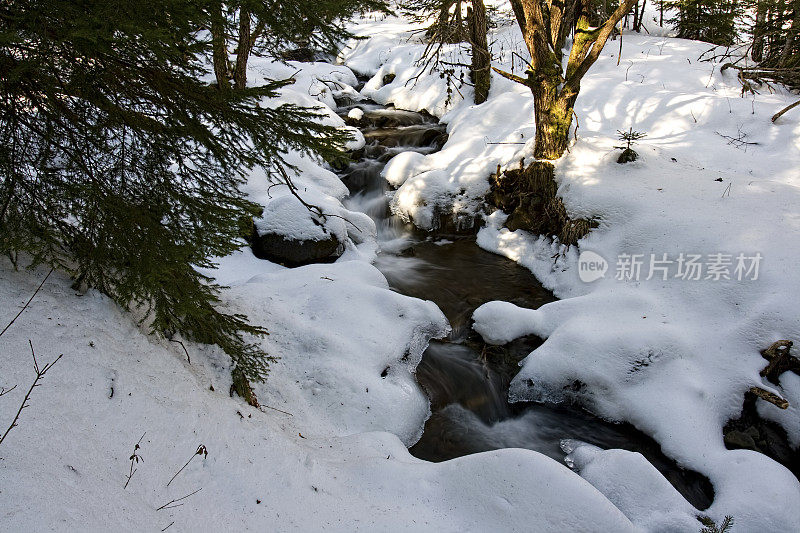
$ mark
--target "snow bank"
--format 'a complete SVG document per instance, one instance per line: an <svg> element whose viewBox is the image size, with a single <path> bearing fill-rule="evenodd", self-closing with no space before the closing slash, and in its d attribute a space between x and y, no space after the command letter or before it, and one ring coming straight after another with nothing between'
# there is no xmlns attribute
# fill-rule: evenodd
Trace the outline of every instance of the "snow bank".
<svg viewBox="0 0 800 533"><path fill-rule="evenodd" d="M495 301L485 304L475 311L473 315L474 323L473 327L483 338L487 343L495 345L504 345L518 338L538 332L537 319L539 314L536 310L522 309L511 303L499 301Z"/></svg>
<svg viewBox="0 0 800 533"><path fill-rule="evenodd" d="M292 240L306 240L317 241L327 239L332 235L340 242L351 248L364 243L362 252L368 257L373 256L376 249L374 223L365 215L345 209L341 201L348 193L347 188L319 157L292 152L285 155L286 162L295 168L288 171L302 201L321 208L326 218L312 213L291 193L282 176L269 174L262 169L254 169L245 189L251 200L265 207L261 216L254 221L259 234L276 234ZM365 144L365 139L358 129L349 126L331 109L337 105L335 99L358 94L352 86L357 84L357 80L350 68L323 63L301 63L297 62L277 63L266 58L253 58L248 66L248 83L254 86L267 80L294 79L294 83L280 90L280 96L268 101L265 105L293 104L317 109L321 123L348 131L353 136L345 148L352 150L361 149Z"/></svg>
<svg viewBox="0 0 800 533"><path fill-rule="evenodd" d="M561 443L567 454L566 462L603 493L638 526L647 531L691 531L698 530L697 512L691 504L683 498L655 467L648 462L641 454L624 450L603 450L595 446L577 441L568 440Z"/></svg>
<svg viewBox="0 0 800 533"><path fill-rule="evenodd" d="M793 531L800 522L800 484L785 468L755 452L726 450L721 431L727 419L739 417L744 392L756 385L790 399L793 408L781 412L773 405L759 404L762 415L780 422L796 444L800 422L797 405L800 381L786 374L777 389L757 374L766 365L759 352L778 339L800 339L800 274L790 266L799 263L797 239L800 174L800 117L786 114L776 125L770 122L771 115L797 98L784 89L740 98L741 88L733 73L719 73L720 65L698 61L708 44L672 38L626 34L620 62L617 43L610 43L583 83L576 107L579 139L556 167L559 192L571 217L597 218L600 226L570 250L548 239L502 228L506 215L494 212L478 236L478 244L528 266L561 300L533 312L493 302L475 312L476 328L488 342L502 343L518 335L534 333L548 340L525 360L511 387L512 400L579 401L605 418L628 421L657 440L668 456L710 478L717 494L708 514L717 521L731 513L742 530ZM354 70L375 75L364 90L370 97L408 109L427 109L448 124L449 139L442 151L422 157L410 156L387 168L386 175L399 188L392 201L392 209L423 227L432 227L434 209L479 212L489 175L500 165L517 165L532 154L532 99L527 89L495 75L488 103L472 106L468 88L448 99L446 79L428 75L412 83L423 48L400 23L390 20L361 27L368 41L356 42L342 57ZM679 254L699 254L705 263L720 254L736 263L737 254L762 257L758 280L706 279L707 271L696 281L675 278ZM513 25L501 25L491 38L497 67L515 69L513 53L525 55L519 32ZM636 148L641 160L625 166L616 164L616 130L632 128L648 135ZM578 263L580 251L594 251L608 262L606 277L590 284L579 281ZM619 256L639 254L644 264L639 279L615 280ZM659 507L634 509L624 497L617 501L636 523L657 528ZM659 272L648 281L649 260L666 255L673 260L671 273L663 280ZM396 77L384 84L385 73Z"/></svg>
<svg viewBox="0 0 800 533"><path fill-rule="evenodd" d="M265 342L267 352L280 356L281 377L289 381L284 384L273 379L258 391L262 397L270 398L280 390L275 402L318 420L311 434L344 435L367 431L390 431L410 446L417 441L429 412L427 398L417 385L412 375L430 339L445 337L450 328L441 311L431 302L422 302L391 291L383 275L372 266L360 260L329 265L315 265L256 276L231 290L231 299L256 322L277 333L268 337ZM287 397L287 391L298 389L293 397Z"/></svg>
<svg viewBox="0 0 800 533"><path fill-rule="evenodd" d="M33 374L27 339L32 339L40 365L64 354L34 394L20 421L0 447L0 519L8 531L213 530L338 531L526 531L532 528L563 531L636 531L631 522L594 487L562 465L536 452L504 449L436 465L412 458L405 447L416 442L430 409L412 374L430 338L445 336L450 326L434 304L396 294L369 261L376 256L375 224L365 215L347 210L341 204L347 188L315 157L293 153L286 155L298 171L294 181L302 197L330 214L325 229L345 240L346 252L336 263L291 269L256 259L248 247L219 260L219 268L205 272L231 288L222 291L223 304L269 330L270 336L259 340L267 352L278 358L266 383L255 385L263 409L257 410L230 396L230 359L214 347L184 342L189 357L180 345L142 334L128 315L99 293L76 294L65 277L55 272L20 318L0 339L3 360L0 388L18 387L0 398L0 420L10 424ZM282 65L255 60L249 79L259 84L257 73L275 79L295 72L296 83L267 105L283 102L332 104L335 95L351 94L355 78L347 68L320 64ZM254 171L245 190L251 199L266 206L258 228L295 238L315 239L321 229L288 190L261 171ZM14 272L6 262L0 268L0 321L6 324L35 289L44 272ZM341 119L325 106L328 124L343 126ZM131 453L140 458L131 471ZM201 444L208 454L195 455Z"/></svg>
<svg viewBox="0 0 800 533"><path fill-rule="evenodd" d="M8 531L57 530L61 531L152 530L195 531L242 529L293 531L526 531L534 524L553 531L636 531L628 520L594 487L553 460L527 450L501 450L435 465L413 458L396 435L378 430L394 430L409 440L427 411L427 404L409 372L430 334L443 332L443 318L434 305L389 292L382 276L368 264L354 262L289 270L241 256L225 263L232 279L260 266L262 273L225 293L226 300L272 331L264 346L282 358L259 391L263 407L261 412L228 395L230 383L228 359L216 349L187 343L191 365L179 345L146 336L107 298L93 291L77 295L63 275L53 274L28 308L0 340L3 356L2 388L18 387L0 399L0 419L9 424L33 375L28 339L32 340L40 365L65 354L34 392L29 406L0 449L0 518ZM0 271L0 300L9 304L0 313L7 324L46 273L12 272L6 263ZM135 471L125 489L134 444L141 439ZM174 507L158 508L197 491ZM167 486L172 476L191 458L189 465ZM193 456L201 443L209 455ZM391 364L385 379L380 376L383 364Z"/></svg>
<svg viewBox="0 0 800 533"><path fill-rule="evenodd" d="M773 106L755 104L759 117L747 126L762 144L745 152L729 146L711 132L695 137L690 147L679 141L643 145L641 160L634 165L616 165L608 137L598 134L580 140L558 167L559 189L568 209L578 216L601 216L601 226L579 243L581 250L592 250L610 262L607 277L592 284L580 282L575 249L553 262L553 244L543 239L499 228L500 215L481 232L479 243L489 249L521 260L564 300L545 306L532 315L526 310L513 315L519 331L536 333L548 340L526 360L511 389L512 399L558 401L577 399L603 417L629 421L658 440L666 454L711 478L717 494L710 512L718 519L730 513L747 529L767 520L774 531L791 531L800 521L800 485L788 471L765 457L752 452L726 450L721 437L725 421L739 416L744 392L755 385L789 398L797 398L797 381L786 375L779 390L757 375L766 363L758 353L778 339L798 339L800 327L796 306L800 276L787 266L799 261L792 239L796 204L800 199L795 170L800 166L797 125L772 126L768 121ZM706 272L699 280L675 279L677 264L665 281L660 272L647 281L650 256L661 259L665 253L674 260L681 254L699 254L706 260L718 253L764 257L756 280L734 278L735 258L730 268L732 279L715 279ZM640 279L615 280L622 254L641 254L645 261ZM794 440L800 423L796 409L778 413L774 405L759 405L760 413L783 424ZM507 308L493 318L491 308L476 314L482 333L509 319ZM730 119L718 110L709 119L713 128ZM664 128L665 117L653 118L653 129ZM501 331L488 337L510 337ZM753 104L734 99L738 106ZM781 128L788 139L771 128Z"/></svg>

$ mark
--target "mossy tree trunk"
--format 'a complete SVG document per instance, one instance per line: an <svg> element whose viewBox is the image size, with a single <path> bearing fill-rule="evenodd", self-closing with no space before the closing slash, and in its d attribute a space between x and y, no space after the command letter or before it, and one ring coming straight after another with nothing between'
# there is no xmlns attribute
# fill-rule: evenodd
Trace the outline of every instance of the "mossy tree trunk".
<svg viewBox="0 0 800 533"><path fill-rule="evenodd" d="M581 80L598 58L606 42L611 35L616 25L631 9L637 0L621 0L619 7L597 28L590 27L589 18L595 7L592 0L510 0L531 59L524 78L498 69L494 69L505 77L528 87L533 94L536 131L534 154L537 159L551 160L560 158L566 150L575 102L579 93ZM565 71L563 53L570 31L575 31Z"/></svg>
<svg viewBox="0 0 800 533"><path fill-rule="evenodd" d="M534 116L536 126L534 156L537 159L555 160L561 157L567 148L574 104L577 97L577 93L568 96L560 94L558 85L554 85L555 78L542 80L536 85L531 87L534 97Z"/></svg>

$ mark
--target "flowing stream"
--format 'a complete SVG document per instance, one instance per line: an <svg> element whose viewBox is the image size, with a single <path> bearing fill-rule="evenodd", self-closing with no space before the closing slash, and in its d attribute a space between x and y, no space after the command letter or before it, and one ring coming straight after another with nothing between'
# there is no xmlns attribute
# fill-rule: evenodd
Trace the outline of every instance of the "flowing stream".
<svg viewBox="0 0 800 533"><path fill-rule="evenodd" d="M365 112L359 123L368 144L339 175L352 193L346 202L348 208L366 213L376 222L381 251L375 264L385 275L393 289L403 294L434 301L450 321L453 331L448 340L431 342L417 370L417 380L430 398L432 415L426 423L422 439L409 450L416 457L432 461L441 461L473 453L511 447L535 450L562 462L565 456L560 447L561 439L577 439L605 448L620 448L642 453L693 504L701 510L710 506L714 491L707 479L694 472L683 470L665 456L656 442L630 425L607 422L575 406L532 404L509 404L507 398L508 384L518 370L518 362L540 344L541 340L534 337L523 338L503 347L487 346L471 328L471 314L477 307L488 301L505 300L526 308L536 308L555 299L528 270L507 259L479 249L473 236L432 236L417 230L391 214L388 201L392 190L381 175L382 169L392 157L404 151L431 153L441 148L447 138L444 128L431 116L371 104L360 103L340 106L339 112L344 118L354 106Z"/></svg>

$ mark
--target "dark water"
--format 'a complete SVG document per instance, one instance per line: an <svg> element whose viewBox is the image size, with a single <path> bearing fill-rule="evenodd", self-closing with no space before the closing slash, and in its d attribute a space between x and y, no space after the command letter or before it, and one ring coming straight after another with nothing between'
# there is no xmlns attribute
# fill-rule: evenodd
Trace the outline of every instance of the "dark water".
<svg viewBox="0 0 800 533"><path fill-rule="evenodd" d="M698 509L707 509L713 498L713 490L707 479L694 472L683 470L661 453L657 443L630 425L609 423L574 406L532 404L509 404L507 400L508 385L518 370L518 363L542 342L534 337L523 338L503 347L487 346L471 329L471 312L484 303L495 300L509 301L523 307L536 308L555 299L528 270L505 258L480 249L472 237L442 239L419 232L391 215L388 208L389 186L379 174L393 155L409 150L430 153L440 148L444 140L444 129L430 116L371 105L358 105L367 112L360 125L368 144L356 162L339 173L351 192L347 207L369 214L376 222L381 250L376 266L384 273L393 289L404 294L436 302L454 328L450 338L443 342L432 341L417 370L417 380L431 399L432 417L427 421L422 439L409 450L416 457L432 461L441 461L479 452L511 447L532 449L562 462L565 455L560 446L562 439L576 439L605 448L620 448L642 453ZM344 116L350 110L350 106L339 109Z"/></svg>

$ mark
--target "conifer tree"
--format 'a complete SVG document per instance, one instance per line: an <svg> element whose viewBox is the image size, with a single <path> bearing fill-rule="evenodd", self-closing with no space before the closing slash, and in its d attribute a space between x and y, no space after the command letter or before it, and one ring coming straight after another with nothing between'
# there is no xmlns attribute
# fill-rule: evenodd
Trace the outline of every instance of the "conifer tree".
<svg viewBox="0 0 800 533"><path fill-rule="evenodd" d="M736 38L736 23L741 14L741 2L737 0L674 0L665 3L667 7L676 10L676 15L667 21L675 26L679 37L705 41L720 45L732 45Z"/></svg>
<svg viewBox="0 0 800 533"><path fill-rule="evenodd" d="M247 200L240 189L251 167L262 166L271 172L288 167L282 158L288 149L315 152L333 160L347 135L319 124L315 111L291 105L269 106L262 104L287 82L275 81L260 87L226 92L200 81L211 53L211 42L200 29L212 26L214 2L171 0L17 0L0 4L0 251L12 257L52 266L72 274L77 284L99 289L123 307L143 308L152 331L168 337L178 333L188 340L219 345L232 358L241 393L248 381L264 379L270 358L254 339L267 331L248 322L245 316L226 311L219 300L219 286L196 269L238 249L260 207Z"/></svg>
<svg viewBox="0 0 800 533"><path fill-rule="evenodd" d="M335 54L344 39L353 37L344 23L359 12L372 11L387 12L385 0L295 0L290 2L271 0L239 0L233 3L215 0L211 2L212 16L211 30L214 42L214 67L218 85L221 87L231 81L237 89L246 87L246 68L249 57L253 54L283 57L288 48L299 48L310 53ZM228 62L231 55L234 59Z"/></svg>

